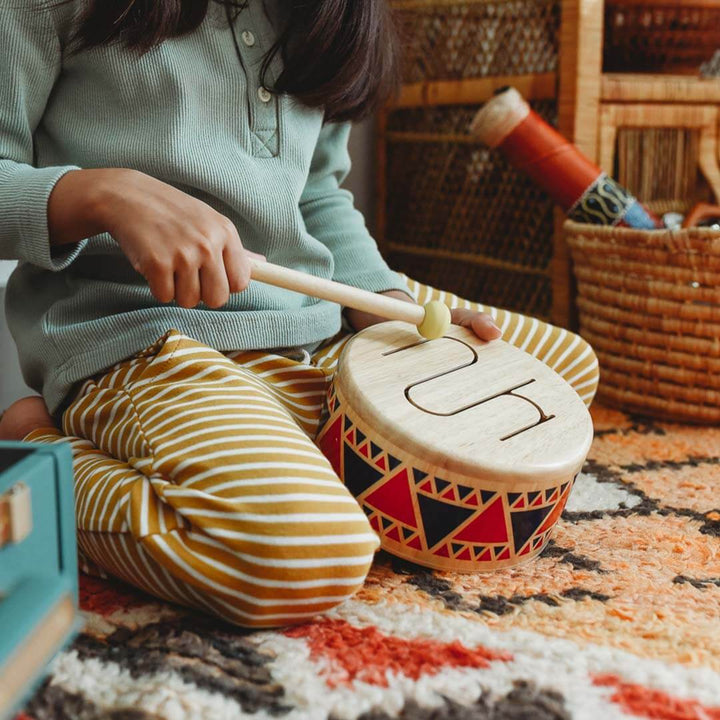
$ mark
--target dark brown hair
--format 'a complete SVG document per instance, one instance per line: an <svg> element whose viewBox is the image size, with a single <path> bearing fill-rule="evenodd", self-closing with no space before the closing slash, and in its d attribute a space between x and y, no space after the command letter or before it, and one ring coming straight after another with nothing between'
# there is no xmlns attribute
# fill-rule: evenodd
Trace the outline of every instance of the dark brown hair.
<svg viewBox="0 0 720 720"><path fill-rule="evenodd" d="M311 107L324 107L327 121L354 120L366 115L395 92L398 86L398 45L387 0L279 0L285 22L277 42L267 55L262 70L262 80L265 85L269 64L277 53L283 59L283 71L270 90L293 95ZM229 21L246 6L247 0L87 0L87 6L80 16L73 43L76 50L83 50L115 43L140 52L146 52L164 41L193 31L201 24L207 14L210 2L222 2L225 6Z"/></svg>

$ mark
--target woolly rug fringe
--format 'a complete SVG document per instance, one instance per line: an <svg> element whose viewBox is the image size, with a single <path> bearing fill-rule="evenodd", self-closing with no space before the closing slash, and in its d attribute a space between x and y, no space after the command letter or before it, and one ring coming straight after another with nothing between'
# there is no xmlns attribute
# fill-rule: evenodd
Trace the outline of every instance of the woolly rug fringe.
<svg viewBox="0 0 720 720"><path fill-rule="evenodd" d="M82 576L81 591L86 627L74 644L53 662L51 673L24 710L21 720L219 720L245 717L290 720L383 720L387 718L481 720L611 720L625 718L653 718L663 720L720 720L720 429L671 425L595 408L596 440L553 540L540 559L511 570L474 576L434 573L380 554L363 590L341 608L309 624L284 631L247 632L151 598L127 586Z"/></svg>

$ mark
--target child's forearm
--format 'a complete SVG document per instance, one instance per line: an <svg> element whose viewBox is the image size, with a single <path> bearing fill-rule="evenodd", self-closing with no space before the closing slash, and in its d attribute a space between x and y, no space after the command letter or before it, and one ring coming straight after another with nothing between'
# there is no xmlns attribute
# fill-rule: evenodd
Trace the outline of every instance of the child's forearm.
<svg viewBox="0 0 720 720"><path fill-rule="evenodd" d="M92 169L70 171L57 182L48 200L48 226L51 245L61 245L76 242L108 230L104 216L104 210L107 205L114 176L118 173L129 172L121 169Z"/></svg>

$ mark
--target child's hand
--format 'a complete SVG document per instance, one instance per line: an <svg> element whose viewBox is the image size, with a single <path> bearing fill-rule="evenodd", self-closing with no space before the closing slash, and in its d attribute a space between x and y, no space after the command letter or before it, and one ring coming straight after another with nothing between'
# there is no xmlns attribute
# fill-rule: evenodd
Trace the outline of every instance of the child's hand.
<svg viewBox="0 0 720 720"><path fill-rule="evenodd" d="M48 216L53 244L71 242L99 232L110 232L135 269L145 277L154 296L164 304L174 300L182 307L191 308L202 302L215 309L228 301L230 293L244 291L250 280L249 256L262 257L244 249L234 224L207 204L169 185L138 171L125 169L74 170L61 178L50 197Z"/></svg>
<svg viewBox="0 0 720 720"><path fill-rule="evenodd" d="M451 317L452 323L464 327L471 329L480 339L487 341L495 340L501 337L502 333L489 315L463 308L456 308L451 311Z"/></svg>
<svg viewBox="0 0 720 720"><path fill-rule="evenodd" d="M489 315L460 308L451 310L451 323L471 329L481 340L488 341L501 337L501 331L494 323ZM355 330L359 331L371 325L384 321L386 319L369 313L348 308L346 312L346 317ZM382 294L409 302L415 302L412 298L404 292L396 291L389 291Z"/></svg>

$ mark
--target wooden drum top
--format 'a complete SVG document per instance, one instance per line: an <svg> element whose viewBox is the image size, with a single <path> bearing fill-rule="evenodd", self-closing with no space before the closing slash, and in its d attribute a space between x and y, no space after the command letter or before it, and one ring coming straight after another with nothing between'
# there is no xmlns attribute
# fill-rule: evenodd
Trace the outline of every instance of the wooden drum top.
<svg viewBox="0 0 720 720"><path fill-rule="evenodd" d="M591 416L575 391L554 371L525 352L498 340L484 344L469 330L453 325L442 339L422 341L413 327L400 321L375 325L354 336L341 357L335 387L371 431L394 445L445 472L512 482L520 486L534 487L577 472L589 450L593 434Z"/></svg>

